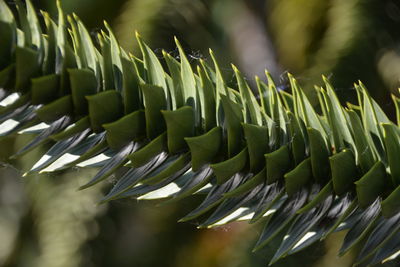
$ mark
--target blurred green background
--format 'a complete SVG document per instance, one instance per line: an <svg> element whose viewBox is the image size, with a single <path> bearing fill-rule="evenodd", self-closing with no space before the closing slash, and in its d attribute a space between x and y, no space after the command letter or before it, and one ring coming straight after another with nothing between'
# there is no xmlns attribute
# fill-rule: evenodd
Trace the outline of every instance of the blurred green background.
<svg viewBox="0 0 400 267"><path fill-rule="evenodd" d="M251 84L255 74L264 79L264 69L268 69L282 89L287 87L286 72L294 74L313 100L313 84L321 84L321 73L329 77L343 102L352 101L354 96L353 83L361 79L372 95L391 116L394 112L390 99L390 93L398 94L400 71L400 1L394 0L147 0L62 0L65 11L77 13L93 34L102 29L103 18L110 23L123 47L135 54L138 50L134 37L135 30L139 31L148 44L160 55L162 48L177 57L173 36L178 37L192 62L201 57L209 61L208 48L212 48L221 62L227 83L234 83L233 74L229 64L234 63L245 73ZM250 252L263 226L236 223L210 230L196 230L197 223L176 223L178 219L195 207L200 201L195 197L170 206L157 207L157 202L115 201L106 205L96 205L103 193L114 181L83 191L76 191L96 170L76 169L54 175L21 177L38 158L39 152L49 148L45 146L15 161L9 161L7 157L28 141L31 136L17 136L0 140L0 261L0 266L55 267L84 266L112 266L131 267L164 266L179 267L266 266L273 253L273 245L257 253ZM272 266L350 266L352 255L338 259L336 253L344 234L340 233ZM55 15L55 0L35 0L34 5ZM398 266L399 262L389 262L384 266Z"/></svg>

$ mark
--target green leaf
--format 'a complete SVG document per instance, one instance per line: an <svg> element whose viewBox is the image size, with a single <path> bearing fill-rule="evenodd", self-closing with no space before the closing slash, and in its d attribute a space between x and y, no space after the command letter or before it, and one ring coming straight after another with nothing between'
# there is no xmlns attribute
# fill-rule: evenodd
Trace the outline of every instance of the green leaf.
<svg viewBox="0 0 400 267"><path fill-rule="evenodd" d="M261 104L262 111L263 110L268 116L272 116L270 103L272 102L271 97L272 99L272 92L266 84L262 81L260 79L257 75L255 78L257 86Z"/></svg>
<svg viewBox="0 0 400 267"><path fill-rule="evenodd" d="M269 94L268 92L269 98L268 96L269 101L270 101L268 105L270 109L269 114L270 112L272 120L275 124L275 126L271 128L271 135L275 136L276 140L273 143L273 148L278 149L282 145L286 144L289 140L288 139L288 131L287 127L288 121L287 115L278 93L278 91L269 73L266 71L265 73L268 80L268 88Z"/></svg>
<svg viewBox="0 0 400 267"><path fill-rule="evenodd" d="M117 149L122 147L128 143L132 141L145 136L145 116L144 111L140 110L127 115L113 122L102 125L106 131L106 139L108 144L110 148Z"/></svg>
<svg viewBox="0 0 400 267"><path fill-rule="evenodd" d="M1 70L0 71L0 87L5 88L9 88L13 86L11 84L14 82L15 64L10 64L10 65Z"/></svg>
<svg viewBox="0 0 400 267"><path fill-rule="evenodd" d="M333 186L334 190L337 195L341 195L349 191L353 186L353 182L357 180L359 177L358 171L356 165L355 159L352 151L348 150L344 150L330 157L329 160L331 169Z"/></svg>
<svg viewBox="0 0 400 267"><path fill-rule="evenodd" d="M55 74L49 74L51 75L42 76L37 78L33 78L31 81L32 85L31 88L32 104L44 104L48 103L58 97L59 87L59 83L60 79L59 75Z"/></svg>
<svg viewBox="0 0 400 267"><path fill-rule="evenodd" d="M217 124L218 126L222 126L223 120L221 101L221 96L224 95L229 99L233 100L233 96L232 93L228 89L223 78L219 65L212 50L210 48L209 52L211 57L214 64L215 72L216 95L216 106Z"/></svg>
<svg viewBox="0 0 400 267"><path fill-rule="evenodd" d="M73 49L67 44L65 44L65 56L62 61L62 66L59 67L63 69L61 69L60 72L60 88L59 95L63 95L71 93L70 82L70 76L67 70L69 69L73 69L78 68L77 63L75 58ZM96 83L99 84L99 82ZM57 69L57 64L56 67Z"/></svg>
<svg viewBox="0 0 400 267"><path fill-rule="evenodd" d="M289 74L289 79L293 90L293 94L296 99L297 106L295 109L295 115L301 117L304 121L307 127L311 127L317 130L321 134L324 139L326 139L327 134L322 124L318 115L309 101L303 90L299 88L297 81L293 77L293 76Z"/></svg>
<svg viewBox="0 0 400 267"><path fill-rule="evenodd" d="M259 171L262 169L265 162L264 155L268 151L269 145L268 147L269 140L268 135L269 131L268 127L264 126L260 126L249 124L242 124L245 139L247 144L249 155L249 159L250 171L254 173Z"/></svg>
<svg viewBox="0 0 400 267"><path fill-rule="evenodd" d="M201 84L199 89L201 102L201 106L204 120L203 119L204 124L203 128L207 131L211 129L217 125L216 107L216 103L215 88L213 84L206 71L205 61L200 60L202 67L198 67L197 71L200 77Z"/></svg>
<svg viewBox="0 0 400 267"><path fill-rule="evenodd" d="M295 193L301 190L302 186L303 187L311 181L313 177L312 175L311 164L311 159L307 158L292 170L284 175L285 181L285 188L288 195L291 196Z"/></svg>
<svg viewBox="0 0 400 267"><path fill-rule="evenodd" d="M56 46L57 48L55 52L56 59L55 62L55 70L56 74L60 74L64 72L65 70L66 65L65 61L66 55L66 35L65 18L64 13L61 6L61 0L56 0L58 15L58 24L56 42Z"/></svg>
<svg viewBox="0 0 400 267"><path fill-rule="evenodd" d="M329 177L329 157L330 153L327 148L325 142L321 133L317 130L313 128L308 128L307 131L309 139L310 147L310 153L312 169L313 176L317 182L321 182L326 181Z"/></svg>
<svg viewBox="0 0 400 267"><path fill-rule="evenodd" d="M94 45L91 38L89 33L84 25L76 15L77 14L73 14L74 20L76 21L77 27L77 33L79 37L78 41L80 42L80 48L83 56L83 60L81 68L89 68L93 70L97 78L99 79L100 75L100 68L96 53L97 50Z"/></svg>
<svg viewBox="0 0 400 267"><path fill-rule="evenodd" d="M111 52L111 43L109 38L102 30L102 34L98 34L97 36L100 44L101 52L101 59L100 63L102 79L102 86L104 90L110 90L114 89L114 85L113 68Z"/></svg>
<svg viewBox="0 0 400 267"><path fill-rule="evenodd" d="M292 163L289 150L288 145L283 145L277 150L267 154L265 154L266 165L266 169L267 183L271 184L283 178L287 171L289 171L292 166Z"/></svg>
<svg viewBox="0 0 400 267"><path fill-rule="evenodd" d="M285 91L281 90L279 93L281 97L286 109L292 112L294 112L294 100L292 95Z"/></svg>
<svg viewBox="0 0 400 267"><path fill-rule="evenodd" d="M186 104L193 105L194 109L195 107L196 109L197 105L196 80L195 80L193 71L191 66L181 45L178 40L178 39L175 38L175 42L177 47L178 47L179 52L179 56L181 60L181 76L183 88L184 97L185 97Z"/></svg>
<svg viewBox="0 0 400 267"><path fill-rule="evenodd" d="M231 100L227 97L221 94L221 100L225 116L225 123L227 131L228 153L228 157L231 157L237 154L240 150L242 146L242 142L241 141L243 136L241 123L243 122L243 116L240 105Z"/></svg>
<svg viewBox="0 0 400 267"><path fill-rule="evenodd" d="M400 186L397 186L395 190L394 190L381 202L382 214L384 217L389 218L399 213L400 211Z"/></svg>
<svg viewBox="0 0 400 267"><path fill-rule="evenodd" d="M5 0L1 0L0 3L0 20L1 22L5 22L9 24L11 24L15 26L15 19L12 12L5 2L3 1Z"/></svg>
<svg viewBox="0 0 400 267"><path fill-rule="evenodd" d="M233 70L234 70L240 93L242 101L245 121L252 124L261 125L262 121L261 113L260 110L260 106L259 106L255 97L250 88L246 82L244 78L238 69L233 65L232 66Z"/></svg>
<svg viewBox="0 0 400 267"><path fill-rule="evenodd" d="M361 121L357 113L352 110L348 110L347 113L349 117L352 128L354 138L355 142L356 152L356 160L357 164L361 167L362 172L365 173L372 168L375 163L377 159L372 149L373 144L371 140L367 137L365 132Z"/></svg>
<svg viewBox="0 0 400 267"><path fill-rule="evenodd" d="M348 123L340 103L331 85L327 79L323 76L327 91L327 93L323 92L323 96L324 96L327 109L327 114L328 114L327 118L329 123L331 127L334 143L336 151L340 151L344 149L349 146L354 147L354 141L349 129Z"/></svg>
<svg viewBox="0 0 400 267"><path fill-rule="evenodd" d="M386 188L387 184L387 180L385 168L382 162L378 161L361 179L355 182L358 201L361 207L367 207L373 202L374 202L377 197L383 193Z"/></svg>
<svg viewBox="0 0 400 267"><path fill-rule="evenodd" d="M33 7L29 0L26 1L26 9L24 4L19 0L16 1L17 9L22 30L24 34L24 40L25 46L32 48L37 51L40 51L42 48L42 37L41 33L40 24L36 15L36 12Z"/></svg>
<svg viewBox="0 0 400 267"><path fill-rule="evenodd" d="M400 98L399 98L392 94L392 99L395 105L396 113L397 125L400 125Z"/></svg>
<svg viewBox="0 0 400 267"><path fill-rule="evenodd" d="M121 49L113 33L111 28L105 20L104 24L108 32L111 46L110 45L111 53L111 63L113 78L114 84L114 88L118 91L122 91L123 83L122 84L123 75L123 71L121 59Z"/></svg>
<svg viewBox="0 0 400 267"><path fill-rule="evenodd" d="M181 62L181 77L183 89L185 104L192 106L195 112L195 118L196 126L200 125L200 118L199 114L200 108L200 104L198 98L198 94L196 88L196 83L195 76L188 60L178 40L175 37L175 42L178 48Z"/></svg>
<svg viewBox="0 0 400 267"><path fill-rule="evenodd" d="M191 154L191 159L192 167L193 171L197 171L204 165L213 161L220 151L222 144L222 131L221 127L215 127L203 135L192 137L185 138L190 150Z"/></svg>
<svg viewBox="0 0 400 267"><path fill-rule="evenodd" d="M48 104L43 106L37 110L36 111L37 116L43 121L46 122L51 122L65 115L72 114L73 112L72 98L70 94L66 96L62 97Z"/></svg>
<svg viewBox="0 0 400 267"><path fill-rule="evenodd" d="M167 129L168 143L168 149L170 153L174 154L179 152L187 147L184 137L190 137L194 135L194 114L192 106L184 106L174 111L162 111L166 124Z"/></svg>
<svg viewBox="0 0 400 267"><path fill-rule="evenodd" d="M26 0L25 3L26 3L27 17L28 24L30 28L31 36L31 44L36 47L39 51L42 49L43 45L42 36L42 32L41 30L39 21L36 14L36 11L33 6L30 0Z"/></svg>
<svg viewBox="0 0 400 267"><path fill-rule="evenodd" d="M180 63L176 60L169 54L163 50L163 55L168 67L172 80L173 85L170 91L172 106L173 110L181 107L185 104L185 99L182 82L181 75L181 67Z"/></svg>
<svg viewBox="0 0 400 267"><path fill-rule="evenodd" d="M374 106L375 114L376 112L377 121L380 123L391 123L391 122L377 102L373 99L371 98L372 105Z"/></svg>
<svg viewBox="0 0 400 267"><path fill-rule="evenodd" d="M56 46L57 26L50 16L47 12L41 11L42 14L45 22L46 28L46 35L42 36L44 37L45 46L44 44L44 56L42 64L42 73L45 74L53 74L55 70L56 54Z"/></svg>
<svg viewBox="0 0 400 267"><path fill-rule="evenodd" d="M123 71L123 90L122 95L123 93L124 106L125 114L128 114L132 112L143 108L141 101L141 95L139 87L139 78L134 64L131 59L125 58L124 57L121 59L121 63Z"/></svg>
<svg viewBox="0 0 400 267"><path fill-rule="evenodd" d="M288 112L287 115L288 115L291 144L291 148L295 165L297 165L305 159L306 155L306 142L307 138L305 135L304 131L300 125L300 123L297 118L292 112Z"/></svg>
<svg viewBox="0 0 400 267"><path fill-rule="evenodd" d="M148 82L152 85L158 86L162 88L165 96L168 100L167 101L167 109L169 109L170 103L167 85L165 80L165 76L163 68L157 57L154 53L143 41L139 34L136 31L136 37L140 47L143 56L144 66L146 70Z"/></svg>
<svg viewBox="0 0 400 267"><path fill-rule="evenodd" d="M2 41L0 44L0 69L4 69L7 65L11 63L12 57L13 52L16 40L16 34L15 25L1 21L0 22L0 31L2 34ZM3 2L0 2L0 12L2 12L3 7L1 6ZM0 20L1 18L2 17L0 13Z"/></svg>
<svg viewBox="0 0 400 267"><path fill-rule="evenodd" d="M390 123L383 123L382 126L384 130L384 139L386 147L386 154L388 161L390 169L391 178L392 178L393 185L397 186L400 185L400 165L398 161L400 154L400 142L399 129L394 124Z"/></svg>
<svg viewBox="0 0 400 267"><path fill-rule="evenodd" d="M360 86L362 94L363 98L362 120L364 128L368 135L368 138L371 139L370 144L373 144L372 148L376 153L377 156L379 156L380 160L385 161L383 149L383 135L379 123L374 105L365 87L361 84Z"/></svg>
<svg viewBox="0 0 400 267"><path fill-rule="evenodd" d="M30 85L30 79L38 76L41 68L38 60L39 54L38 52L30 48L16 47L16 79L15 90L21 92L28 92Z"/></svg>
<svg viewBox="0 0 400 267"><path fill-rule="evenodd" d="M129 158L131 162L131 166L136 168L140 167L144 165L148 162L154 157L167 149L167 135L165 131L164 133L155 138L150 142L143 147L129 155L128 158Z"/></svg>
<svg viewBox="0 0 400 267"><path fill-rule="evenodd" d="M213 164L210 165L214 172L217 178L217 183L219 184L223 184L235 174L241 171L245 166L246 165L248 152L246 147L239 153L235 156L225 161Z"/></svg>
<svg viewBox="0 0 400 267"><path fill-rule="evenodd" d="M166 100L163 88L157 86L145 84L140 85L143 94L144 100L145 109L146 125L146 129L147 137L151 139L154 138L160 134L165 130L165 122L162 115L161 110L166 110L167 106Z"/></svg>
<svg viewBox="0 0 400 267"><path fill-rule="evenodd" d="M89 69L68 69L69 77L70 81L72 98L74 106L74 110L75 114L79 115L83 115L88 113L88 101L86 97L95 94L98 86L96 77L93 71Z"/></svg>
<svg viewBox="0 0 400 267"><path fill-rule="evenodd" d="M92 128L94 132L99 132L103 130L103 124L115 121L123 115L123 106L121 96L119 93L113 90L107 90L91 96L85 96L88 102L89 110L89 116Z"/></svg>

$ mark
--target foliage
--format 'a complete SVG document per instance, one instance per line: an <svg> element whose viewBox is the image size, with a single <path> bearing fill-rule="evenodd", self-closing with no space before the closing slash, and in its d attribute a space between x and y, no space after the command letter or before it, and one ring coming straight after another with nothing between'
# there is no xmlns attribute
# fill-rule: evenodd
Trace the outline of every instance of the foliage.
<svg viewBox="0 0 400 267"><path fill-rule="evenodd" d="M361 82L355 84L358 102L342 107L328 79L324 78L325 87L315 87L319 100L318 111L314 108L294 78L288 74L291 93L277 90L269 75L267 84L256 77L258 97L252 92L246 80L236 67L232 65L238 88L227 87L214 54L211 50L212 66L202 59L198 61L194 71L179 42L175 39L179 54L179 61L164 51L162 63L137 33L137 40L143 57L138 58L125 52L119 45L109 25L93 39L77 15L65 16L59 4L57 23L43 11L44 28L29 0L25 5L17 1L18 20L4 1L0 0L0 24L2 39L0 50L0 85L1 89L0 132L2 136L36 132L36 137L12 157L18 157L46 142L55 143L26 174L55 172L69 168L95 166L101 170L80 189L91 187L118 172L118 180L101 202L124 198L151 199L168 198L164 203L172 203L194 194L206 194L203 202L180 221L189 221L214 210L199 227L213 227L237 220L246 220L251 223L264 222L265 227L254 250L260 249L286 232L271 262L299 251L337 231L349 229L339 254L355 250L358 256L355 262L372 264L396 257L399 249L400 191L400 168L395 162L400 150L400 132L397 124L390 121L380 107L371 97ZM394 103L398 109L399 99L393 95Z"/></svg>

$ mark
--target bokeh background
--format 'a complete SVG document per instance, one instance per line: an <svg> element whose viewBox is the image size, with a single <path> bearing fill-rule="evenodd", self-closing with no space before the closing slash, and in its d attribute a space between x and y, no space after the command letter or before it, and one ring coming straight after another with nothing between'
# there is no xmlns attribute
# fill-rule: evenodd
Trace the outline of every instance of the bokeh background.
<svg viewBox="0 0 400 267"><path fill-rule="evenodd" d="M177 56L173 36L178 37L193 62L200 58L209 60L208 48L212 48L220 60L227 83L234 83L234 75L229 63L237 65L246 74L251 84L255 74L264 78L264 69L268 69L282 89L287 89L286 72L292 73L303 86L310 98L314 100L313 84L321 84L321 73L330 78L343 102L354 99L353 83L361 79L372 95L392 117L394 111L389 94L398 94L400 71L400 1L396 0L138 0L62 0L66 13L75 12L94 34L102 28L104 18L110 23L123 47L134 54L139 50L133 32L139 31L148 44L160 55L163 49ZM266 266L273 254L274 244L256 253L250 253L263 226L236 223L210 230L196 230L197 223L175 223L200 202L195 196L175 205L157 207L157 202L139 202L133 200L115 201L105 205L96 205L104 191L114 183L113 177L108 183L83 191L76 191L97 170L91 169L76 169L54 175L21 177L38 158L39 152L47 149L50 143L12 162L7 157L33 137L27 135L0 139L0 255L0 266L42 267L107 266L130 267L223 267ZM272 266L350 266L352 255L337 259L336 252L345 233L338 233L328 239L277 263ZM35 0L34 5L56 15L55 0ZM398 261L384 264L384 266L400 266Z"/></svg>

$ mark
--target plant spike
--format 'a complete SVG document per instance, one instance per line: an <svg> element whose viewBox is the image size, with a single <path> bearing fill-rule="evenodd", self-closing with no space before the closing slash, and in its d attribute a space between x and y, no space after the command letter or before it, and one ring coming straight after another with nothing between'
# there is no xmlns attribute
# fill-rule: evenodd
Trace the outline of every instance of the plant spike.
<svg viewBox="0 0 400 267"><path fill-rule="evenodd" d="M210 50L213 67L200 59L195 67L189 62L179 42L175 39L180 55L178 61L163 50L164 65L136 32L142 56L142 60L125 52L115 37L110 26L105 22L105 28L94 41L76 14L65 16L57 0L58 18L56 23L44 12L46 30L42 30L40 22L30 1L17 1L18 19L4 1L0 0L0 26L2 37L0 48L0 136L29 133L37 134L33 140L12 157L16 158L46 142L52 142L52 146L27 173L52 172L68 168L93 166L100 167L99 172L80 189L86 188L104 180L122 167L127 169L100 203L120 198L154 199L168 198L164 203L171 203L195 194L206 194L204 201L180 221L191 220L213 209L213 214L198 227L213 227L233 221L265 221L265 227L254 250L260 249L286 229L287 234L270 263L301 250L335 231L349 229L339 254L343 254L357 246L363 246L357 253L356 263L360 263L370 259L374 263L392 259L400 249L398 221L400 217L400 169L396 163L400 153L399 98L392 96L397 112L397 124L390 121L380 107L370 96L362 83L355 84L359 101L342 107L330 82L324 77L325 88L316 87L322 115L316 111L294 77L288 74L292 94L277 89L270 74L266 72L267 84L257 77L258 97L253 93L240 71L232 65L238 84L237 88L230 88L226 85L214 53Z"/></svg>

